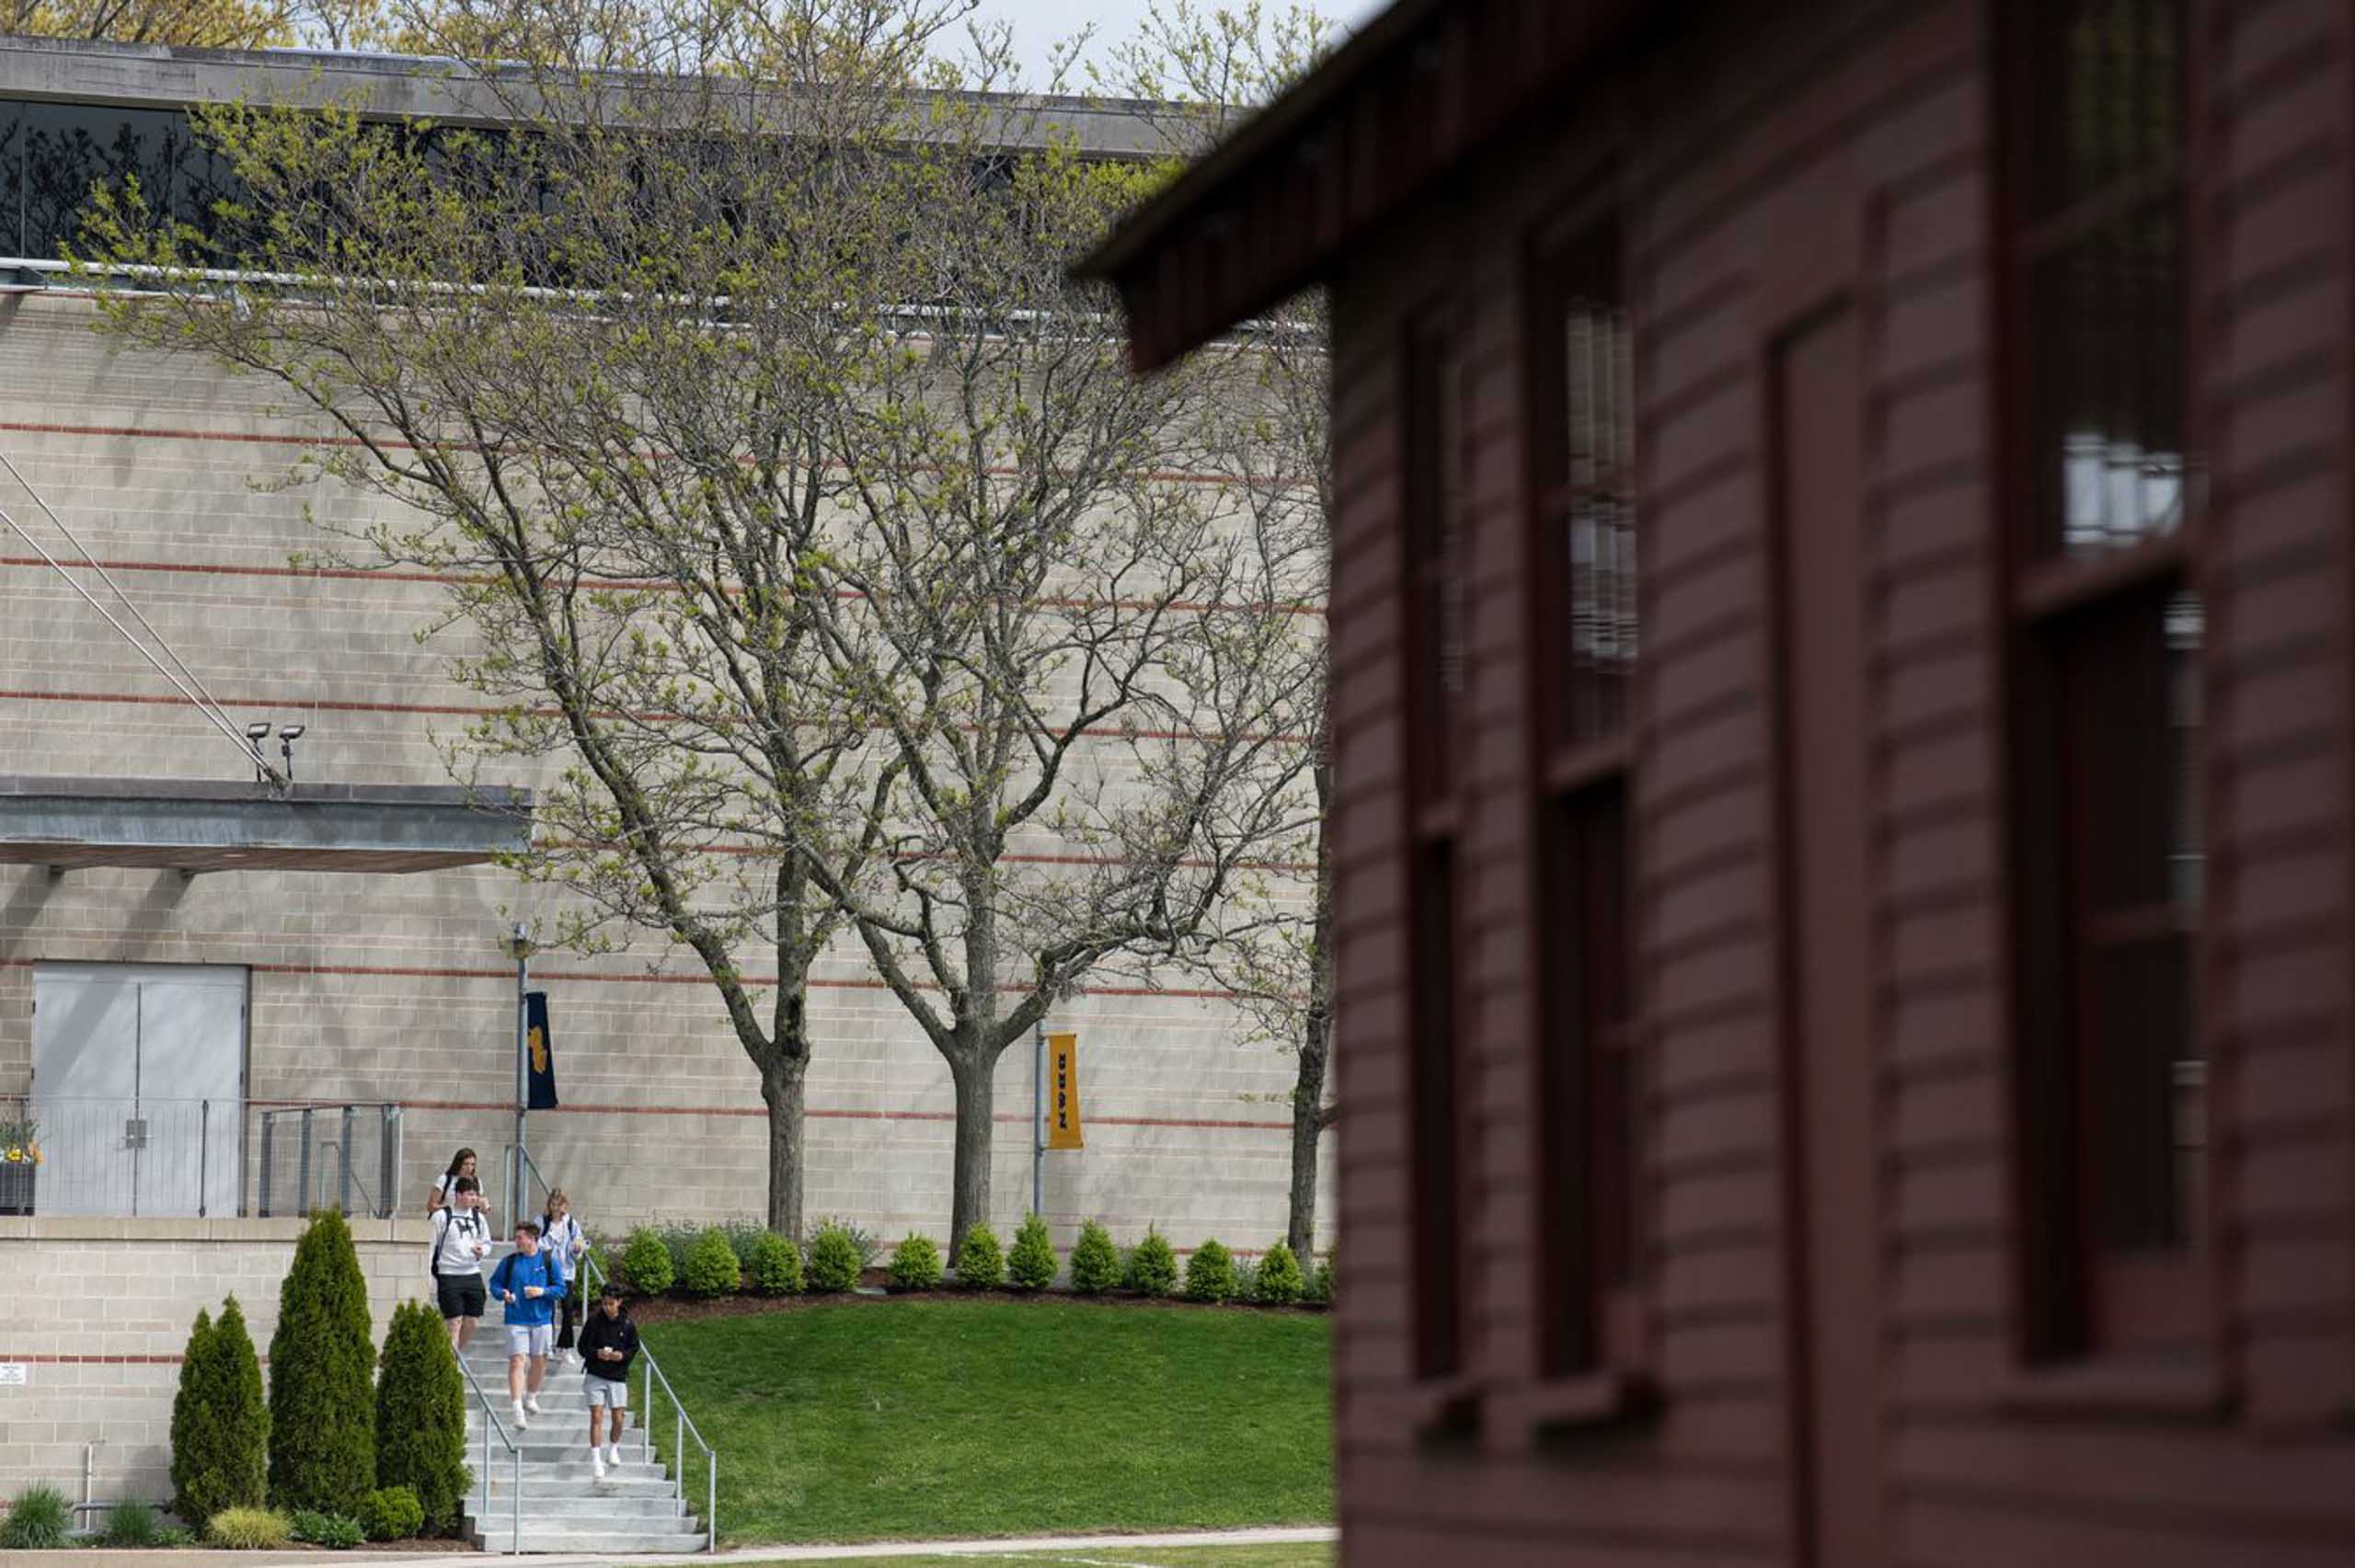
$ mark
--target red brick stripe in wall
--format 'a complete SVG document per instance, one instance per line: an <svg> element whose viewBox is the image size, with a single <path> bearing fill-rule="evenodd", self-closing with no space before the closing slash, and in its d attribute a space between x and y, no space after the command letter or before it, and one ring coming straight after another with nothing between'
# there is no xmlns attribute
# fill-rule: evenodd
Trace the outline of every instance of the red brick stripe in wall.
<svg viewBox="0 0 2355 1568"><path fill-rule="evenodd" d="M767 1114L764 1107L702 1105L640 1105L575 1104L535 1114L571 1114L617 1116L672 1116L763 1117ZM1089 1116L1090 1125L1226 1130L1290 1130L1290 1122L1207 1118ZM943 1111L830 1109L812 1109L804 1114L812 1118L875 1120L913 1120L944 1122L954 1120L953 1113ZM411 1100L396 1102L403 1110L512 1113L512 1102ZM258 1098L247 1103L255 1107L295 1109L342 1104L342 1101ZM1027 1113L994 1114L994 1121L1010 1125L1028 1124L1031 1118Z"/></svg>
<svg viewBox="0 0 2355 1568"><path fill-rule="evenodd" d="M488 717L508 711L504 706L468 704L423 704L349 701L284 696L274 698L243 694L217 700L224 706L293 706L318 712L341 712L443 716ZM194 706L192 700L178 694L46 691L0 689L0 700L176 707ZM1224 738L1205 732L1139 729L1134 738L1148 740L1212 740ZM1084 729L1079 733L1090 738L1128 738L1132 733L1113 727ZM558 717L558 709L543 708L529 710L534 717ZM674 715L652 713L637 715L642 719L659 722ZM1305 736L1283 736L1283 739L1304 739Z"/></svg>
<svg viewBox="0 0 2355 1568"><path fill-rule="evenodd" d="M0 420L0 431L28 433L304 447L359 448L362 443L350 437L270 432L226 431L168 428L144 428ZM1163 483L1226 486L1240 485L1266 489L1282 482L1271 478L1186 471L1148 470L1133 477ZM386 450L412 450L410 442L388 441L381 443ZM1010 475L1017 471L999 467L992 473Z"/></svg>

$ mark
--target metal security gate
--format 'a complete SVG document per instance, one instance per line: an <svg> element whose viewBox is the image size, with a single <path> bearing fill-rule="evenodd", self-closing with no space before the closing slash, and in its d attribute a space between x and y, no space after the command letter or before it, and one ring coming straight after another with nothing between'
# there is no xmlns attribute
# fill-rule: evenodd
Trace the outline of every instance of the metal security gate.
<svg viewBox="0 0 2355 1568"><path fill-rule="evenodd" d="M31 1116L40 1129L42 1160L35 1173L35 1211L41 1214L190 1217L237 1214L240 1199L247 973L243 967L44 963L36 967Z"/></svg>

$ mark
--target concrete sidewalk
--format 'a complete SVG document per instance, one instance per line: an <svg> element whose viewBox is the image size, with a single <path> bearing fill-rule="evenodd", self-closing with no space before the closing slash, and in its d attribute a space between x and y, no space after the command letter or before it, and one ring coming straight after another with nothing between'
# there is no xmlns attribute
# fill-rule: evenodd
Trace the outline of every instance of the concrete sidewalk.
<svg viewBox="0 0 2355 1568"><path fill-rule="evenodd" d="M526 1554L528 1568L603 1568L607 1565L640 1565L868 1560L932 1556L1001 1556L1014 1553L1162 1547L1206 1547L1318 1542L1338 1539L1338 1530L1328 1526L1200 1532L983 1539L833 1545L766 1546L734 1549L716 1554L664 1555ZM446 1553L298 1551L266 1552L197 1550L113 1552L88 1549L8 1553L8 1568L85 1568L111 1559L149 1568L292 1568L295 1565L368 1564L373 1568L479 1568L500 1554L478 1552Z"/></svg>

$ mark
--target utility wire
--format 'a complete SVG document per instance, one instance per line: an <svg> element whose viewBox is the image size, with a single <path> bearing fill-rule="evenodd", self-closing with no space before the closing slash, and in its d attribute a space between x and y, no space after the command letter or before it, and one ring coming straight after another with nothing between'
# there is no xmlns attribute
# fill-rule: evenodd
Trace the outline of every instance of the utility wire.
<svg viewBox="0 0 2355 1568"><path fill-rule="evenodd" d="M242 762L258 762L255 749L176 653L123 591L75 538L75 544L147 632L188 677L186 681L162 660L71 573L5 506L0 506L0 521L30 545L73 590L103 617L235 747ZM0 462L53 521L57 518L2 452ZM274 766L260 761L258 766L271 784L282 786L286 782Z"/></svg>
<svg viewBox="0 0 2355 1568"><path fill-rule="evenodd" d="M235 724L197 675L165 637L150 624L130 595L122 589L68 524L16 466L4 449L0 451L0 464L102 580L201 697L217 719L235 732Z"/></svg>

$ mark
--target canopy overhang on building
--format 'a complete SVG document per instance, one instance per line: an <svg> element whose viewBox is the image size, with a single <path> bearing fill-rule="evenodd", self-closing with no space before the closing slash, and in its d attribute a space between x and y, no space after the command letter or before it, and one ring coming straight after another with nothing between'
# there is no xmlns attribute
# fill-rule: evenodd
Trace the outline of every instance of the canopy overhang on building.
<svg viewBox="0 0 2355 1568"><path fill-rule="evenodd" d="M175 870L187 874L259 869L402 874L483 864L529 844L532 795L526 790L434 786L298 784L285 791L236 782L0 777L0 864L44 865L57 871L106 867Z"/></svg>

